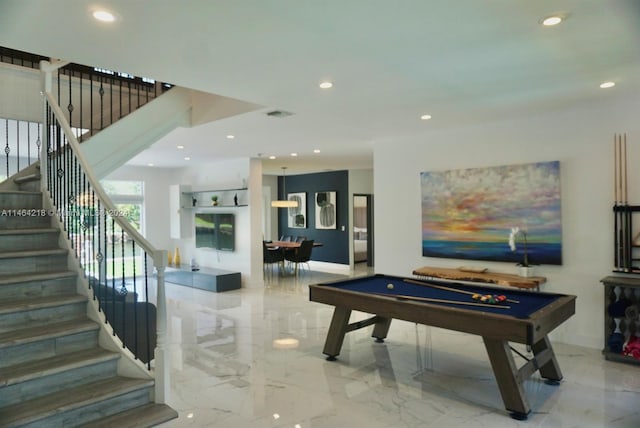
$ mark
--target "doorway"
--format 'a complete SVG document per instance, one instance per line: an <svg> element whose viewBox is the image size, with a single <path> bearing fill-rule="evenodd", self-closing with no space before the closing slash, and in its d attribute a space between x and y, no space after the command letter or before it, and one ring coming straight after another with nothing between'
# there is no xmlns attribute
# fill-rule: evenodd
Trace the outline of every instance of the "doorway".
<svg viewBox="0 0 640 428"><path fill-rule="evenodd" d="M368 194L354 194L353 199L353 228L352 232L353 246L353 255L354 265L361 263L366 263L366 266L373 266L373 218L372 195Z"/></svg>

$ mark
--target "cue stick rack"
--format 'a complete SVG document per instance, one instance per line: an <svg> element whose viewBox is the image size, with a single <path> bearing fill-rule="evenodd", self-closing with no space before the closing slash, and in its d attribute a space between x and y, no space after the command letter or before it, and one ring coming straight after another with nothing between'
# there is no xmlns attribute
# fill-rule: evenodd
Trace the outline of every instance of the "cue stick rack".
<svg viewBox="0 0 640 428"><path fill-rule="evenodd" d="M614 134L614 204L613 208L614 216L614 272L640 274L640 252L634 254L634 250L640 249L640 232L634 236L633 229L633 214L640 212L640 205L630 205L628 201L627 144L626 134Z"/></svg>

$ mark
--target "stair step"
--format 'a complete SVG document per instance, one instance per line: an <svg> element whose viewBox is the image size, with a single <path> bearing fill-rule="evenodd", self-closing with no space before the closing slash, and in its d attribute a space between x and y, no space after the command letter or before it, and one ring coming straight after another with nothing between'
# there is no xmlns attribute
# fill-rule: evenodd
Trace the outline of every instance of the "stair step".
<svg viewBox="0 0 640 428"><path fill-rule="evenodd" d="M8 251L0 252L0 259L16 258L27 257L39 256L54 255L66 255L68 252L68 250L60 248L55 249L35 250L30 250Z"/></svg>
<svg viewBox="0 0 640 428"><path fill-rule="evenodd" d="M53 272L33 273L24 273L12 275L0 275L0 286L5 285L22 283L36 281L43 281L55 279L68 278L73 278L77 277L77 273L73 271L51 271Z"/></svg>
<svg viewBox="0 0 640 428"><path fill-rule="evenodd" d="M0 353L2 357L0 361L0 367L5 367L22 362L26 362L96 347L99 324L87 318L81 319L28 327L0 333Z"/></svg>
<svg viewBox="0 0 640 428"><path fill-rule="evenodd" d="M12 313L39 309L59 306L77 303L85 303L87 299L86 297L78 294L65 294L67 295L48 296L35 298L17 299L9 299L0 301L0 315Z"/></svg>
<svg viewBox="0 0 640 428"><path fill-rule="evenodd" d="M11 330L26 325L34 326L38 324L45 324L55 321L61 321L82 318L86 316L86 307L87 297L79 294L63 294L61 295L13 299L3 299L0 303L0 332Z"/></svg>
<svg viewBox="0 0 640 428"><path fill-rule="evenodd" d="M116 364L121 355L99 348L93 348L63 355L59 355L39 360L22 363L0 369L0 408L68 388L77 386L116 375Z"/></svg>
<svg viewBox="0 0 640 428"><path fill-rule="evenodd" d="M0 209L0 213L4 215L12 215L12 211L17 210L21 210L38 209L42 208L42 193L38 191L8 190L2 190L0 193L0 198L1 204Z"/></svg>
<svg viewBox="0 0 640 428"><path fill-rule="evenodd" d="M13 180L15 184L20 184L32 181L37 181L41 179L41 174L39 173L36 173L32 174L26 175L19 177L18 177Z"/></svg>
<svg viewBox="0 0 640 428"><path fill-rule="evenodd" d="M49 227L44 228L30 228L12 229L8 229L4 230L0 229L0 236L23 235L38 234L59 233L61 229Z"/></svg>
<svg viewBox="0 0 640 428"><path fill-rule="evenodd" d="M13 275L0 275L0 300L25 298L63 294L71 294L76 292L76 280L78 273L71 271L54 271L56 272L36 273L29 272Z"/></svg>
<svg viewBox="0 0 640 428"><path fill-rule="evenodd" d="M141 405L144 400L149 400L150 389L153 385L153 380L134 379L119 377L114 377L57 392L0 409L0 423L4 428L15 427L78 426Z"/></svg>
<svg viewBox="0 0 640 428"><path fill-rule="evenodd" d="M15 215L8 215L11 214L15 214L11 211L5 210L4 207L0 209L0 229L26 228L43 227L49 227L51 223L51 217L47 211L47 215L35 215L31 216ZM6 215L1 215L4 209ZM36 213L40 214L41 210Z"/></svg>
<svg viewBox="0 0 640 428"><path fill-rule="evenodd" d="M110 428L114 427L123 428L140 428L153 427L178 417L178 413L170 407L164 404L149 403L147 405L116 414L98 421L86 424L83 428Z"/></svg>
<svg viewBox="0 0 640 428"><path fill-rule="evenodd" d="M6 251L0 252L0 276L10 274L16 274L32 272L47 272L59 270L61 266L66 266L68 250L57 248L57 249Z"/></svg>
<svg viewBox="0 0 640 428"><path fill-rule="evenodd" d="M53 249L59 246L58 241L60 230L56 228L46 227L48 228L24 229L0 229L0 252L16 251L40 249Z"/></svg>

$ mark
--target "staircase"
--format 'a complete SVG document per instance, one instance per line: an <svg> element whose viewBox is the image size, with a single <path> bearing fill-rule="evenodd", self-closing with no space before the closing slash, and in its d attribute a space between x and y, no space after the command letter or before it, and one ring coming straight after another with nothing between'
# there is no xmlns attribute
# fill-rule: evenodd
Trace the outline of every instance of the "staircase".
<svg viewBox="0 0 640 428"><path fill-rule="evenodd" d="M51 216L14 214L40 213L43 195L38 191L39 173L35 172L17 180L18 190L0 190L0 427L7 427L151 427L177 417L177 412L165 405L153 403L154 380L125 377L118 374L119 353L103 349L98 342L100 324L87 316L88 297L77 293L78 272L68 268L69 249L60 238L61 230L52 226Z"/></svg>

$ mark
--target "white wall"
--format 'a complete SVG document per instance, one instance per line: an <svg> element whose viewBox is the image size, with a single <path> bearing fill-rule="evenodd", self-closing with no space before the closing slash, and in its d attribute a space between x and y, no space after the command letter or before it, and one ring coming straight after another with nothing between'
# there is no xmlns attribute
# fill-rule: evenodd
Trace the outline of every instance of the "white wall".
<svg viewBox="0 0 640 428"><path fill-rule="evenodd" d="M561 111L554 111L535 117L477 125L424 134L421 138L403 139L376 142L374 147L375 231L376 272L410 277L414 268L428 265L433 266L456 267L462 264L484 266L494 271L517 273L514 264L421 257L421 222L420 173L424 171L471 168L556 160L560 160L561 180L563 241L563 266L538 266L538 274L546 276L548 281L541 290L577 295L577 313L551 335L553 340L601 349L604 342L603 313L603 287L599 280L611 273L613 266L613 134L627 132L629 167L629 203L640 204L640 171L635 167L640 159L640 99L637 95L613 98L603 94L603 101ZM505 230L505 246L508 234Z"/></svg>

